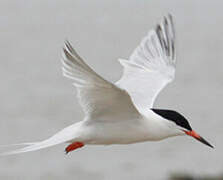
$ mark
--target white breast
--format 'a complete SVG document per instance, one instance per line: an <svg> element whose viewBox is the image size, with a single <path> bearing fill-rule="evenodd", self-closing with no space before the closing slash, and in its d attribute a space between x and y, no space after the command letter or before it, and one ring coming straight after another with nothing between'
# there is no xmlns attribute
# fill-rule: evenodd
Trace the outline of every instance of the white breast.
<svg viewBox="0 0 223 180"><path fill-rule="evenodd" d="M136 119L132 119L123 121L122 120L110 121L96 121L98 120L83 121L82 131L81 135L80 140L88 144L128 144L145 141L155 141L163 139L167 137L172 136L171 128L166 125L166 120L162 120L159 116L153 115L148 118L148 117L141 116Z"/></svg>

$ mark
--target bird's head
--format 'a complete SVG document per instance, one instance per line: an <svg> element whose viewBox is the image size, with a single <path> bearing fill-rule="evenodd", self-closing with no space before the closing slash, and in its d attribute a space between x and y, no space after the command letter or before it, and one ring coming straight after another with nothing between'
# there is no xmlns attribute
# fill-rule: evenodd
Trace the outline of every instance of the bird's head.
<svg viewBox="0 0 223 180"><path fill-rule="evenodd" d="M214 148L213 146L202 137L193 130L190 125L186 118L179 113L175 111L171 110L161 109L152 109L153 113L154 112L165 119L175 123L177 129L181 131L179 132L182 132L182 134L185 134L194 138L204 144L210 147Z"/></svg>

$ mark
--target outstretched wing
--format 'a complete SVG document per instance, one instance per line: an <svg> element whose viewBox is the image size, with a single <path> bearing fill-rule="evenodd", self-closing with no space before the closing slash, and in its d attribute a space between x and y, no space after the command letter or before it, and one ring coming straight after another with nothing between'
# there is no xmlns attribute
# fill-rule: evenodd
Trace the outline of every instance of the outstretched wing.
<svg viewBox="0 0 223 180"><path fill-rule="evenodd" d="M70 43L67 40L63 49L63 55L62 62L63 66L62 68L64 76L69 78L73 80L73 84L77 90L77 95L79 102L83 109L87 117L100 120L98 118L105 119L112 116L114 118L119 117L125 118L125 116L132 115L138 112L132 102L131 99L126 91L119 88L115 85L107 81L100 76L88 66L72 47Z"/></svg>
<svg viewBox="0 0 223 180"><path fill-rule="evenodd" d="M120 63L124 66L123 75L120 80L116 83L119 87L125 89L130 95L136 107L140 111L148 110L148 107L152 107L156 97L163 88L170 82L174 79L175 73L175 64L176 60L175 45L175 36L173 23L171 15L169 15L163 19L161 23L156 26L153 30L149 31L148 35L142 40L139 46L135 49L133 53L128 60L120 60Z"/></svg>

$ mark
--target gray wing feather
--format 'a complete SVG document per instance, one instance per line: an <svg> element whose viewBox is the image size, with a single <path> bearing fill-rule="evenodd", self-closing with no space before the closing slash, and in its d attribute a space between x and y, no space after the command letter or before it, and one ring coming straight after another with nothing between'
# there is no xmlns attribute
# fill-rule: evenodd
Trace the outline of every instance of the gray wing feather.
<svg viewBox="0 0 223 180"><path fill-rule="evenodd" d="M123 74L120 80L116 84L121 88L125 89L130 95L135 105L139 111L147 111L148 107L152 107L154 103L155 99L161 90L170 82L174 79L175 73L176 54L175 47L175 35L173 22L171 14L163 18L162 22L149 32L147 36L143 38L139 46L137 47L129 58L129 60L120 60L120 63L124 66Z"/></svg>

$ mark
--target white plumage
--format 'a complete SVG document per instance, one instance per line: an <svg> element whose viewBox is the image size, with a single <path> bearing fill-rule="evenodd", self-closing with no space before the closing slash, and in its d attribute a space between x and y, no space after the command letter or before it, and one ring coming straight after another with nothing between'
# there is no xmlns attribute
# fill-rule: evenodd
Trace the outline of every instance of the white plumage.
<svg viewBox="0 0 223 180"><path fill-rule="evenodd" d="M141 42L139 46L134 51L128 60L119 60L124 67L122 76L119 81L113 84L104 79L88 66L72 47L67 40L63 49L62 68L64 76L70 78L77 90L77 96L80 104L84 111L85 115L85 119L68 127L48 139L43 141L29 144L25 147L14 151L4 153L1 155L6 155L32 151L62 143L72 143L79 142L78 147L88 144L126 144L152 140L160 140L168 137L185 134L184 128L179 126L179 124L169 120L155 113L152 109L155 99L161 90L170 82L174 79L176 58L175 47L175 40L174 29L171 15L168 15L152 30L148 34Z"/></svg>
<svg viewBox="0 0 223 180"><path fill-rule="evenodd" d="M168 18L164 18L162 23L156 26L156 28L150 31L146 37L144 37L140 44L134 51L128 60L120 60L120 63L124 66L124 70L122 78L116 83L120 88L126 89L132 98L136 106L140 111L145 110L146 112L148 108L152 107L156 97L163 88L170 82L174 79L175 71L175 65L176 59L174 41L175 41L174 30L172 19L169 14Z"/></svg>
<svg viewBox="0 0 223 180"><path fill-rule="evenodd" d="M62 61L63 67L62 66L64 76L69 78L73 80L73 85L76 87L78 100L82 107L88 120L93 119L99 117L101 120L103 116L111 117L116 116L125 116L130 113L131 114L137 113L137 111L132 103L131 99L126 91L121 89L113 84L107 81L100 76L96 73L80 58L72 47L69 42L65 42L65 49L63 49L63 57ZM120 111L120 107L122 110L124 111Z"/></svg>

